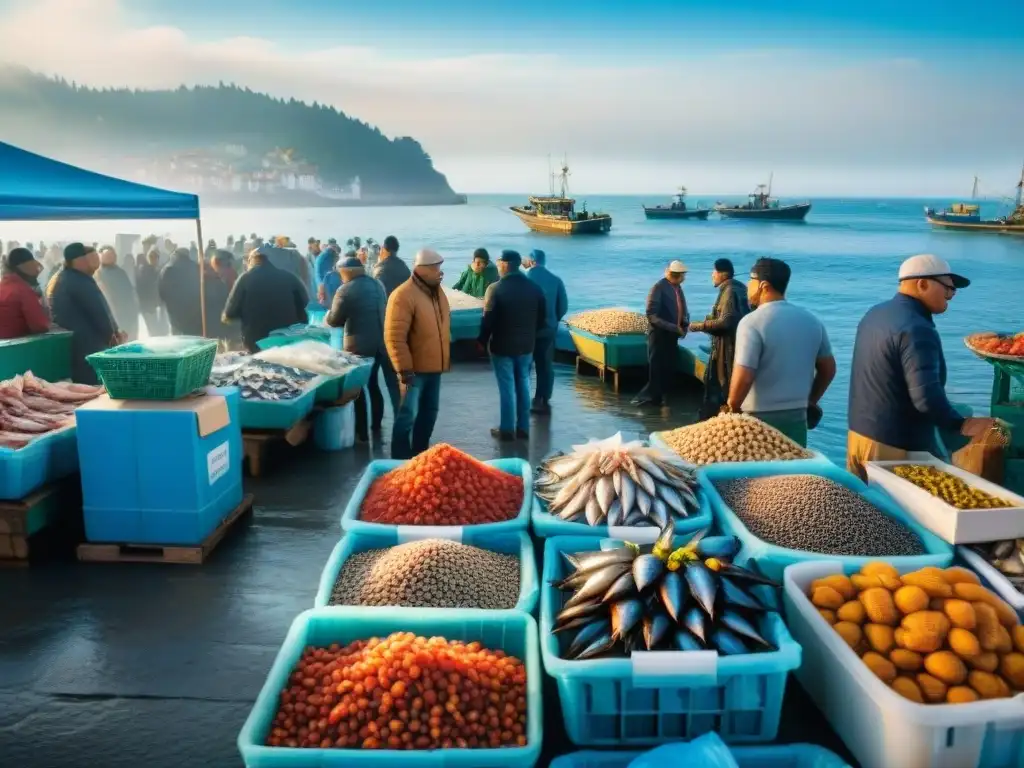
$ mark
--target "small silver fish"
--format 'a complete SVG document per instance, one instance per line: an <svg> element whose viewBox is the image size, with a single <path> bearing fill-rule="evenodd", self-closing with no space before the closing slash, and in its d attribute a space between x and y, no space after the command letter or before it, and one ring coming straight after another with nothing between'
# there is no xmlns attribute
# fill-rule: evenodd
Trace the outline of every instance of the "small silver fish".
<svg viewBox="0 0 1024 768"><path fill-rule="evenodd" d="M652 498L643 488L637 487L636 494L636 502L642 514L646 517L650 517L652 502Z"/></svg>
<svg viewBox="0 0 1024 768"><path fill-rule="evenodd" d="M587 501L585 507L585 517L588 524L592 526L599 525L605 517L605 512L602 511L598 498L593 494Z"/></svg>
<svg viewBox="0 0 1024 768"><path fill-rule="evenodd" d="M621 526L623 522L622 506L619 499L615 499L611 504L607 514L606 522L610 526Z"/></svg>
<svg viewBox="0 0 1024 768"><path fill-rule="evenodd" d="M591 621L580 628L570 644L566 654L567 658L574 658L600 636L605 635L610 636L610 620L606 618L599 618Z"/></svg>
<svg viewBox="0 0 1024 768"><path fill-rule="evenodd" d="M592 496L593 482L589 480L578 488L576 492L560 511L567 515L571 515L584 510L587 503Z"/></svg>
<svg viewBox="0 0 1024 768"><path fill-rule="evenodd" d="M649 517L652 523L659 528L665 527L671 520L671 513L669 508L663 500L659 498L655 498L652 502Z"/></svg>
<svg viewBox="0 0 1024 768"><path fill-rule="evenodd" d="M603 475L597 481L595 487L594 494L599 505L602 514L606 516L612 503L616 496L612 477L608 475Z"/></svg>
<svg viewBox="0 0 1024 768"><path fill-rule="evenodd" d="M653 478L657 482L665 483L669 482L669 478L654 459L647 455L640 453L634 453L632 456L634 463L641 469Z"/></svg>
<svg viewBox="0 0 1024 768"><path fill-rule="evenodd" d="M638 599L632 598L612 604L611 615L612 637L616 639L624 638L640 621L644 612L643 603Z"/></svg>
<svg viewBox="0 0 1024 768"><path fill-rule="evenodd" d="M685 607L686 592L682 578L677 571L667 571L659 585L658 593L662 604L672 619L678 622Z"/></svg>
<svg viewBox="0 0 1024 768"><path fill-rule="evenodd" d="M616 497L621 495L622 478L623 473L621 469L617 469L612 475L613 485Z"/></svg>
<svg viewBox="0 0 1024 768"><path fill-rule="evenodd" d="M576 561L576 567L580 574L593 572L602 569L607 565L620 562L630 564L636 555L636 549L627 545L606 550L598 550L591 552L578 553L574 556Z"/></svg>
<svg viewBox="0 0 1024 768"><path fill-rule="evenodd" d="M637 594L636 584L631 571L627 571L620 576L609 588L602 598L602 602L607 603L613 603L625 598L633 596Z"/></svg>
<svg viewBox="0 0 1024 768"><path fill-rule="evenodd" d="M638 484L649 494L652 496L657 493L657 485L653 477L641 468L637 466L637 476L639 480Z"/></svg>
<svg viewBox="0 0 1024 768"><path fill-rule="evenodd" d="M658 489L659 496L667 505L670 508L681 515L687 515L688 511L684 502L678 491L673 487L669 485L663 484Z"/></svg>
<svg viewBox="0 0 1024 768"><path fill-rule="evenodd" d="M611 650L614 647L616 640L606 631L600 634L586 647L575 656L575 660L586 660L598 656Z"/></svg>
<svg viewBox="0 0 1024 768"><path fill-rule="evenodd" d="M667 634L670 628L672 623L668 616L662 612L658 612L651 615L645 616L642 623L643 637L645 645L647 650L653 650Z"/></svg>
<svg viewBox="0 0 1024 768"><path fill-rule="evenodd" d="M637 486L628 474L622 472L621 477L621 488L619 496L621 502L624 515L627 516L633 511L636 500L636 494Z"/></svg>
<svg viewBox="0 0 1024 768"><path fill-rule="evenodd" d="M577 604L567 608L563 608L556 617L556 625L559 626L566 624L574 620L600 612L604 606L599 600L587 603L587 602Z"/></svg>

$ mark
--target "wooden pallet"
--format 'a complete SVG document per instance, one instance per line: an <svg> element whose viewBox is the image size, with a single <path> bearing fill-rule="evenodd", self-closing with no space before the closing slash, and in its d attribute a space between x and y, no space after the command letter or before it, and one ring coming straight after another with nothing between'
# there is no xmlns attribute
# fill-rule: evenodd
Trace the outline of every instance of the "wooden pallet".
<svg viewBox="0 0 1024 768"><path fill-rule="evenodd" d="M73 551L74 545L81 540L82 527L80 486L76 477L54 482L35 491L22 499L0 501L0 566L26 566L37 555L47 555Z"/></svg>
<svg viewBox="0 0 1024 768"><path fill-rule="evenodd" d="M620 370L591 360L580 355L576 355L576 372L580 375L587 373L592 369L601 381L607 383L610 377L614 393L618 393L620 388Z"/></svg>
<svg viewBox="0 0 1024 768"><path fill-rule="evenodd" d="M86 543L80 544L77 549L77 556L80 561L97 562L129 562L191 564L202 564L225 536L234 524L251 512L253 504L253 495L245 496L240 504L228 516L201 544L194 546L138 544L108 544Z"/></svg>
<svg viewBox="0 0 1024 768"><path fill-rule="evenodd" d="M308 438L311 432L312 422L311 418L305 418L288 429L268 430L242 430L243 448L243 458L248 461L248 472L251 477L260 477L263 472L264 459L269 448L275 442L284 442L294 447L304 443Z"/></svg>

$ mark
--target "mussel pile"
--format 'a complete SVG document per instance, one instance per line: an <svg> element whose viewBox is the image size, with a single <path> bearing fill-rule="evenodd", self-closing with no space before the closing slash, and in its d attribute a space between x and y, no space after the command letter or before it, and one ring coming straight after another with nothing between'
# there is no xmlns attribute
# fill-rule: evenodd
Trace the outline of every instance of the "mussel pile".
<svg viewBox="0 0 1024 768"><path fill-rule="evenodd" d="M1024 538L1019 538L992 542L983 544L969 545L975 551L1006 577L1009 582L1020 592L1024 592Z"/></svg>

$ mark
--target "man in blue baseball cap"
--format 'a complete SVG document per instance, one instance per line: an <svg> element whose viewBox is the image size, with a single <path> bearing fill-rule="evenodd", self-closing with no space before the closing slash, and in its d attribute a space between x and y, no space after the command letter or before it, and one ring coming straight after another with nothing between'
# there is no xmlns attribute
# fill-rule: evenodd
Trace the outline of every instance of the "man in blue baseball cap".
<svg viewBox="0 0 1024 768"><path fill-rule="evenodd" d="M542 290L545 301L545 326L538 332L533 358L536 374L536 388L530 412L540 415L549 415L551 411L550 400L553 394L554 378L553 362L558 325L567 313L568 305L566 289L563 281L546 267L546 255L543 250L533 249L524 264L528 268L525 275Z"/></svg>

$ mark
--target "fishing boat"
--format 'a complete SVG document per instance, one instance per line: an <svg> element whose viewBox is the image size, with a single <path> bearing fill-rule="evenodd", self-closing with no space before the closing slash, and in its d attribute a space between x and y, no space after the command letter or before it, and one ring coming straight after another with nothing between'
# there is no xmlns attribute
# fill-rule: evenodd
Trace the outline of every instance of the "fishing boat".
<svg viewBox="0 0 1024 768"><path fill-rule="evenodd" d="M754 192L748 196L748 202L742 205L730 205L719 202L714 206L714 210L721 216L725 218L732 218L779 221L803 221L811 208L811 202L782 205L775 199L771 198L772 174L768 184L759 184Z"/></svg>
<svg viewBox="0 0 1024 768"><path fill-rule="evenodd" d="M924 208L926 220L930 225L940 228L952 230L1012 234L1024 234L1024 179L1024 168L1022 168L1021 178L1017 185L1013 211L1008 215L992 219L982 219L979 204L955 203L941 212L929 207ZM971 199L977 198L978 178L975 176Z"/></svg>
<svg viewBox="0 0 1024 768"><path fill-rule="evenodd" d="M605 234L611 229L612 221L610 214L587 211L585 201L580 211L575 210L576 201L568 196L568 177L570 173L567 163L563 162L560 173L552 175L552 190L550 196L542 197L529 196L529 204L524 206L510 206L510 210L531 230L544 233L573 235L580 234ZM554 192L554 179L560 181L560 192L557 196Z"/></svg>
<svg viewBox="0 0 1024 768"><path fill-rule="evenodd" d="M695 208L688 207L685 200L687 193L686 187L680 186L673 197L670 205L642 206L647 219L691 219L706 220L711 210L699 205Z"/></svg>

